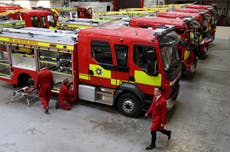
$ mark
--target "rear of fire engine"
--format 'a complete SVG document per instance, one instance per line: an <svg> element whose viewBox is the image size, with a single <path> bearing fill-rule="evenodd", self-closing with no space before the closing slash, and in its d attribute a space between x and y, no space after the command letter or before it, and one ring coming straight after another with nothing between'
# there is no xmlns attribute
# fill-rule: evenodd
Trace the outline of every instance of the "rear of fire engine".
<svg viewBox="0 0 230 152"><path fill-rule="evenodd" d="M128 27L108 27L106 28L92 28L80 30L78 38L78 63L79 81L78 90L80 99L88 101L117 106L120 112L127 116L134 117L138 116L143 109L147 109L150 105L153 97L153 89L156 87L161 87L165 90L163 94L167 99L168 103L168 108L172 107L179 91L179 81L181 73L181 62L180 62L177 48L180 38L175 32L168 29L158 29L154 30Z"/></svg>
<svg viewBox="0 0 230 152"><path fill-rule="evenodd" d="M31 28L13 29L7 28L3 28L0 32L0 80L2 80L12 84L21 86L30 85L32 81L36 82L38 72L41 68L41 63L47 63L48 67L53 73L54 77L55 85L53 92L57 93L64 78L69 78L70 80L75 82L74 74L76 74L76 70L77 68L73 62L76 62L76 44L74 34L63 31L56 33L52 30L47 29Z"/></svg>

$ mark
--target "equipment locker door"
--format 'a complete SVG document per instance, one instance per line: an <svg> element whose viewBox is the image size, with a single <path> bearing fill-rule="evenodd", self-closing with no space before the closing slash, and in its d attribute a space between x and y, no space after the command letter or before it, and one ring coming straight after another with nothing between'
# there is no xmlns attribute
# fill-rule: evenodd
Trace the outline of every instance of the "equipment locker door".
<svg viewBox="0 0 230 152"><path fill-rule="evenodd" d="M7 45L0 44L0 77L4 77L9 78L11 77L10 65L9 58L9 54L7 50Z"/></svg>

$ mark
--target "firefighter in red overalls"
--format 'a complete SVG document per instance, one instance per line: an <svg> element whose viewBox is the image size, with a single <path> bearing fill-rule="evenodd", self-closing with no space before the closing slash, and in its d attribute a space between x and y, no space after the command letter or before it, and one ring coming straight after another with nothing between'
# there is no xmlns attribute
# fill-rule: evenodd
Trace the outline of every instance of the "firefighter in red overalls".
<svg viewBox="0 0 230 152"><path fill-rule="evenodd" d="M75 100L73 92L70 88L73 83L68 81L70 80L67 78L63 80L63 83L60 89L60 91L57 104L56 105L56 109L59 108L61 108L65 110L71 110L71 105L69 105L75 101Z"/></svg>
<svg viewBox="0 0 230 152"><path fill-rule="evenodd" d="M51 71L47 69L47 64L43 64L41 69L38 74L38 79L36 87L39 92L39 94L40 100L44 109L44 111L47 115L48 114L49 104L49 103L51 96L51 91L54 85L53 75Z"/></svg>
<svg viewBox="0 0 230 152"><path fill-rule="evenodd" d="M167 111L166 99L162 96L161 95L161 88L155 88L154 91L154 97L151 105L149 109L146 113L145 115L146 117L151 114L152 116L152 122L151 129L150 127L152 137L151 139L151 143L147 148L146 146L146 150L150 150L154 148L155 148L156 134L157 130L158 131L168 136L168 141L171 137L171 131L169 130L165 130L164 127L166 125Z"/></svg>

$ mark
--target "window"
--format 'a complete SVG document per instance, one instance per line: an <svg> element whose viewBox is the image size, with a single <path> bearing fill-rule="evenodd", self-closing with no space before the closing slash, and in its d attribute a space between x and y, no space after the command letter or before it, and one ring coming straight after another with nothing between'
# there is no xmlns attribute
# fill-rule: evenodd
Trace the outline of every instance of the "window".
<svg viewBox="0 0 230 152"><path fill-rule="evenodd" d="M0 76L4 76L9 77L10 75L10 71L8 58L8 54L6 45L4 45L0 44Z"/></svg>
<svg viewBox="0 0 230 152"><path fill-rule="evenodd" d="M53 89L57 91L58 90L60 89L63 79L68 78L69 78L69 80L73 82L72 63L72 52L63 51L57 50L50 50L41 48L37 50L38 54L38 58L39 68L40 70L42 68L42 64L46 64L48 68L48 69L52 71L55 84Z"/></svg>
<svg viewBox="0 0 230 152"><path fill-rule="evenodd" d="M12 62L12 66L15 67L26 69L32 70L36 70L36 64L34 54L34 49L29 47L23 46L10 46L11 56Z"/></svg>
<svg viewBox="0 0 230 152"><path fill-rule="evenodd" d="M4 45L0 44L0 63L8 63L8 54L7 50L6 45Z"/></svg>
<svg viewBox="0 0 230 152"><path fill-rule="evenodd" d="M91 54L94 59L100 63L111 64L112 64L112 55L109 43L108 42L100 41L92 41L91 44Z"/></svg>
<svg viewBox="0 0 230 152"><path fill-rule="evenodd" d="M48 68L52 71L53 71L66 74L72 74L72 59L71 54L70 52L66 52L56 51L58 50L51 51L43 49L39 49L38 51L39 57L40 67L41 69L41 64L44 63L48 64Z"/></svg>
<svg viewBox="0 0 230 152"><path fill-rule="evenodd" d="M55 26L55 23L53 15L49 15L48 14L47 19L49 26Z"/></svg>
<svg viewBox="0 0 230 152"><path fill-rule="evenodd" d="M128 46L122 45L115 45L115 48L117 60L117 64L120 66L127 66L127 60Z"/></svg>
<svg viewBox="0 0 230 152"><path fill-rule="evenodd" d="M43 27L47 27L46 23L46 19L45 16L43 16L41 17L42 21Z"/></svg>
<svg viewBox="0 0 230 152"><path fill-rule="evenodd" d="M36 16L32 16L31 18L32 26L35 27L41 27L41 23L38 17Z"/></svg>
<svg viewBox="0 0 230 152"><path fill-rule="evenodd" d="M146 60L148 59L147 52L150 50L154 50L154 48L150 46L138 45L134 45L134 63L140 67L144 70L147 70L148 61Z"/></svg>

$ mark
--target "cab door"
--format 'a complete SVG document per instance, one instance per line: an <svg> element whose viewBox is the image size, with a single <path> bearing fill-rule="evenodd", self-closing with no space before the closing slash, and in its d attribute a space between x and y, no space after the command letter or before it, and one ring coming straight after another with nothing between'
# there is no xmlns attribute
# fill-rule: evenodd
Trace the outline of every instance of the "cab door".
<svg viewBox="0 0 230 152"><path fill-rule="evenodd" d="M94 40L96 41L91 41L91 52L92 64L89 65L89 73L91 81L93 84L101 86L105 86L111 88L115 88L121 84L122 82L126 82L129 81L129 77L128 58L128 51L129 47L125 44L121 44L121 42L116 42L115 40L107 41L98 41Z"/></svg>
<svg viewBox="0 0 230 152"><path fill-rule="evenodd" d="M89 80L90 84L93 84L99 86L107 87L111 87L111 81L114 62L111 44L109 40L103 39L105 40L102 39L98 40L91 40L90 43L90 52L89 62L88 68L89 68L88 72L89 76Z"/></svg>

